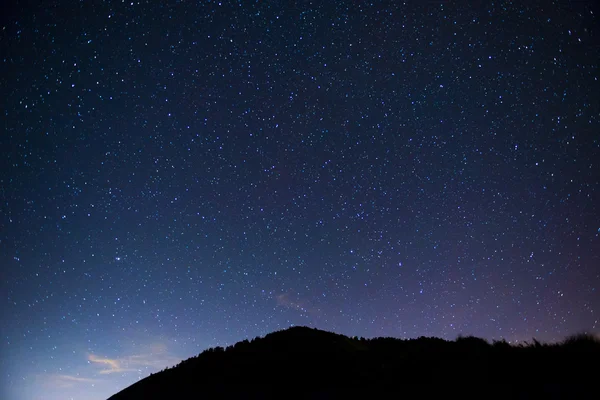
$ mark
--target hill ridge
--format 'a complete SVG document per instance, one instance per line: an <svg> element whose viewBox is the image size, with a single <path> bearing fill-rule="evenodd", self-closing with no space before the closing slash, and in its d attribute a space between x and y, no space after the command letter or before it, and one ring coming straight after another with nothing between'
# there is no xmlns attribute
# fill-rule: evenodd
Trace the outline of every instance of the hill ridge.
<svg viewBox="0 0 600 400"><path fill-rule="evenodd" d="M382 395L399 395L413 390L428 395L440 395L457 392L466 397L504 398L509 397L534 397L559 398L585 396L595 390L592 370L586 367L600 356L600 340L588 335L573 336L560 343L546 344L534 340L528 344L512 345L504 341L489 342L484 339L471 336L459 337L453 341L432 337L401 339L389 337L365 338L351 337L306 326L294 326L251 339L246 339L226 347L213 347L172 367L147 377L112 396L109 400L163 399L167 398L194 399L204 396L212 398L274 398L283 396L286 390L293 389L285 397L302 398L337 398Z"/></svg>

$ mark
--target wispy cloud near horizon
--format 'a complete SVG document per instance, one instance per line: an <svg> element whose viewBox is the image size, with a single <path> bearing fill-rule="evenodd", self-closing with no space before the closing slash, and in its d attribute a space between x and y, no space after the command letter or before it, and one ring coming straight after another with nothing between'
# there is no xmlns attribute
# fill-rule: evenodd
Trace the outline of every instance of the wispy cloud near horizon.
<svg viewBox="0 0 600 400"><path fill-rule="evenodd" d="M68 367L64 366L56 373L43 373L32 375L33 389L24 390L19 398L28 399L61 400L68 398L80 398L81 394L85 393L84 398L94 400L102 400L132 384L150 374L176 364L182 360L170 352L164 343L156 343L144 347L136 354L115 355L99 354L95 353L79 354L77 362Z"/></svg>
<svg viewBox="0 0 600 400"><path fill-rule="evenodd" d="M94 364L104 366L104 369L97 372L102 375L117 373L134 372L141 372L145 369L161 369L177 363L181 360L168 352L165 345L153 345L149 352L145 353L113 358L102 357L92 354L88 354L88 361Z"/></svg>
<svg viewBox="0 0 600 400"><path fill-rule="evenodd" d="M107 368L103 369L98 372L100 374L108 374L126 372L130 372L137 371L139 369L122 367L121 360L117 359L102 358L97 356L93 354L88 355L88 360L90 362L107 366Z"/></svg>

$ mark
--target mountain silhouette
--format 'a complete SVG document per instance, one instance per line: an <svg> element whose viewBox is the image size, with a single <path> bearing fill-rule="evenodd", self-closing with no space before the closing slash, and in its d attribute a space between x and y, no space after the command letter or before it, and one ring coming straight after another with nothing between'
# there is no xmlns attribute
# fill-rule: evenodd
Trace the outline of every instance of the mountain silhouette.
<svg viewBox="0 0 600 400"><path fill-rule="evenodd" d="M600 341L591 336L581 335L571 337L558 344L542 344L534 339L531 343L512 345L504 341L490 343L483 339L472 337L460 337L454 341L424 337L413 339L379 338L367 339L347 336L306 327L293 327L250 340L244 340L226 348L212 348L173 367L152 375L114 395L108 400L207 399L223 398L257 399L275 398L318 399L442 397L460 398L529 399L596 398L599 388L596 383L600 353Z"/></svg>

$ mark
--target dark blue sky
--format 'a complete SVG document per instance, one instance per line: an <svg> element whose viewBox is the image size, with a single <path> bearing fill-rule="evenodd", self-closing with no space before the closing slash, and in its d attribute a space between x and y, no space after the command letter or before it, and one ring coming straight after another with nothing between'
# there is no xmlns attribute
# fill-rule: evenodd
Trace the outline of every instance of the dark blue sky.
<svg viewBox="0 0 600 400"><path fill-rule="evenodd" d="M29 2L15 1L2 16L0 85L3 111L0 166L1 212L0 394L8 399L103 399L142 377L204 350L293 325L307 325L354 336L443 337L471 334L488 338L557 340L576 332L599 332L600 303L600 43L597 5L593 1L489 2L278 2Z"/></svg>

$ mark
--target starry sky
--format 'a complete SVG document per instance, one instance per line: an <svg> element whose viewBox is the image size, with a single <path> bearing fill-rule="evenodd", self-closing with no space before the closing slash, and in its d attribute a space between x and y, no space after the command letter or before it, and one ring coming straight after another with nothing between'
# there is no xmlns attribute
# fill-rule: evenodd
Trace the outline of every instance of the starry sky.
<svg viewBox="0 0 600 400"><path fill-rule="evenodd" d="M459 333L511 340L559 340L574 332L600 332L600 65L599 6L592 1L463 2L251 1L124 1L11 2L0 20L2 119L0 173L0 397L10 399L104 399L135 381L205 350L294 325L306 325L355 336L437 336L453 340Z"/></svg>

